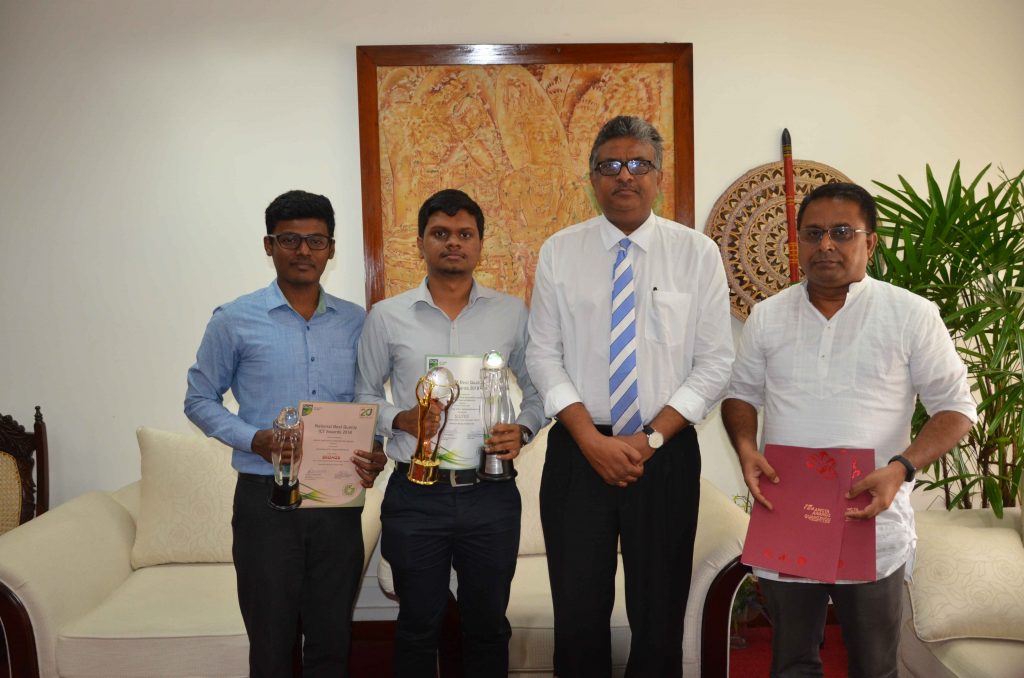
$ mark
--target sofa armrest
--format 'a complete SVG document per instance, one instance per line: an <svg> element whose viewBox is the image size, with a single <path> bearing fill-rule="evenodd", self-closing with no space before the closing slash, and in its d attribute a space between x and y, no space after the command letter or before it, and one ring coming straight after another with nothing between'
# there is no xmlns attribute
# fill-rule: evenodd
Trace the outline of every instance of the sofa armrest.
<svg viewBox="0 0 1024 678"><path fill-rule="evenodd" d="M707 479L702 478L698 525L695 539L691 583L684 622L684 660L688 665L692 662L702 675L724 675L728 657L729 625L732 601L736 588L749 568L738 563L750 517Z"/></svg>
<svg viewBox="0 0 1024 678"><path fill-rule="evenodd" d="M62 627L94 607L131 574L130 555L135 533L135 525L126 509L106 493L90 492L66 503L0 537L0 619L9 638L8 648L14 676L56 675L55 656L56 638Z"/></svg>

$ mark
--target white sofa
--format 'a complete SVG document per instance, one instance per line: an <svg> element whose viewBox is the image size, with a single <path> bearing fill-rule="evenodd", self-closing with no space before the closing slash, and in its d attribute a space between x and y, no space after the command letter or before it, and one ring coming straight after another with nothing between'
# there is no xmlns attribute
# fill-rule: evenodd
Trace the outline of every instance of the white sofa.
<svg viewBox="0 0 1024 678"><path fill-rule="evenodd" d="M904 603L899 652L901 676L916 678L1021 678L1024 674L1024 545L1022 541L1020 508L1005 509L1003 520L996 519L990 509L917 511L916 515L918 542L912 581L904 589Z"/></svg>
<svg viewBox="0 0 1024 678"><path fill-rule="evenodd" d="M734 502L706 480L702 479L700 509L689 597L685 614L683 648L685 678L727 675L730 612L734 593L747 568L738 562L749 518ZM522 451L516 463L523 509L519 555L507 613L512 629L510 645L510 678L537 678L553 675L553 615L545 551L539 512L539 489L546 448L546 428ZM613 675L623 675L629 648L630 634L624 605L624 583L620 558L616 582L616 601L611 620L613 663ZM386 593L393 594L392 576L387 561L381 560L377 577Z"/></svg>
<svg viewBox="0 0 1024 678"><path fill-rule="evenodd" d="M91 491L0 537L0 617L6 636L10 661L15 678L218 677L248 676L248 644L237 602L234 570L230 562L230 515L235 473L230 468L230 450L206 438L139 429L143 471L142 480L111 493ZM381 491L369 490L363 514L364 568L378 539Z"/></svg>

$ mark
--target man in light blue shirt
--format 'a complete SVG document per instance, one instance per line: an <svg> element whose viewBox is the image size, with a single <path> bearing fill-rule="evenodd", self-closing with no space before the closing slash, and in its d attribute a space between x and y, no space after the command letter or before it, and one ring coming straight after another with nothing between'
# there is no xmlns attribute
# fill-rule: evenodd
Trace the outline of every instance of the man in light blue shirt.
<svg viewBox="0 0 1024 678"><path fill-rule="evenodd" d="M358 400L381 405L377 432L389 438L388 455L397 462L382 507L382 553L391 565L400 606L394 653L394 672L400 678L434 676L441 622L448 597L450 570L454 567L458 576L458 600L462 626L465 676L474 678L505 677L508 672L508 643L512 632L505 613L519 549L521 499L514 480L479 482L474 460L442 458L439 483L420 486L406 477L417 440L418 408L415 393L417 380L425 373L427 356L473 355L478 370L484 353L496 349L506 358L524 396L515 424L498 424L491 429L486 448L507 460L516 456L524 443L545 424L541 400L525 369L528 313L522 300L484 287L472 277L483 247L484 217L479 205L462 191L446 189L428 198L419 211L417 243L428 273L419 287L377 303L369 313L359 345ZM427 414L427 436L436 432L440 413L435 403ZM393 404L385 399L384 384L390 380Z"/></svg>
<svg viewBox="0 0 1024 678"><path fill-rule="evenodd" d="M334 252L334 211L327 197L292 190L276 198L266 209L265 251L273 260L278 278L267 287L215 308L189 374L184 413L206 434L233 447L232 466L240 472L234 499L233 552L240 606L250 643L250 676L273 678L292 675L292 652L301 616L304 676L347 676L352 610L363 566L361 508L329 508L283 512L272 509L267 501L274 469L270 461L273 421L283 407L296 406L300 400L352 402L354 396L356 346L366 313L359 306L325 293L319 281ZM360 452L354 462L364 486L370 487L386 461L382 451L376 448L372 453ZM223 394L230 388L240 407L236 415L223 406Z"/></svg>

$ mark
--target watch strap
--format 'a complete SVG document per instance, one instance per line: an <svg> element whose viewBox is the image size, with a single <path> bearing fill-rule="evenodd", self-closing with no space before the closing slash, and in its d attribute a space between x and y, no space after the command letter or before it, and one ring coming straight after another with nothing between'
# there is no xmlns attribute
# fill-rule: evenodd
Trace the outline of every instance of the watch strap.
<svg viewBox="0 0 1024 678"><path fill-rule="evenodd" d="M890 459L888 463L897 462L904 466L906 470L904 482L910 482L914 480L916 473L916 469L912 463L907 458L902 455L895 455Z"/></svg>

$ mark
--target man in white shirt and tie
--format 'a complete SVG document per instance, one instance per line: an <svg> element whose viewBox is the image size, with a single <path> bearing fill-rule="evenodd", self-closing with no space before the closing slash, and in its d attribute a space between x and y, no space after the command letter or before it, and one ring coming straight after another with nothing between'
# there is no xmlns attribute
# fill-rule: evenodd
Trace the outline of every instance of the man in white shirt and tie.
<svg viewBox="0 0 1024 678"><path fill-rule="evenodd" d="M590 180L603 214L555 233L541 247L530 316L527 364L531 377L544 399L545 414L558 418L550 433L540 498L555 617L555 674L562 678L611 676L610 617L613 606L617 546L621 541L627 608L632 637L626 676L681 676L683 619L690 578L699 499L700 452L693 424L701 421L716 404L728 382L733 354L726 280L718 248L708 237L651 212L661 180L662 137L648 121L621 115L604 124L594 143L590 159Z"/></svg>
<svg viewBox="0 0 1024 678"><path fill-rule="evenodd" d="M822 676L819 648L822 641L828 600L832 600L841 623L851 678L895 678L904 571L912 561L916 539L910 498L915 470L932 464L960 440L977 419L965 368L934 304L906 290L872 279L865 270L876 245L877 208L869 192L855 184L835 183L817 187L802 202L798 216L799 259L805 280L756 305L746 323L722 413L724 424L739 458L746 483L754 499L771 509L760 488L761 481L778 482L778 476L761 452L764 444L819 448L865 448L874 450L875 470L851 486L850 498L866 492L872 498L866 509L847 512L850 519L875 518L876 581L824 583L806 579L782 580L777 572L755 568L773 623L772 677ZM918 397L931 418L911 442L911 420ZM757 409L765 409L760 449L757 440Z"/></svg>

